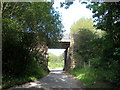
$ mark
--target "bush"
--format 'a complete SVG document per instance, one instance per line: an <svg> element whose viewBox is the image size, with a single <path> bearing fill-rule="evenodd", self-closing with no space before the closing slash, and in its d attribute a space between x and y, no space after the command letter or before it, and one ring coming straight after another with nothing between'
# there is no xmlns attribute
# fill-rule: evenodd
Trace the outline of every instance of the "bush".
<svg viewBox="0 0 120 90"><path fill-rule="evenodd" d="M20 77L14 77L9 75L9 77L7 76L3 78L2 84L2 88L7 88L11 87L15 85L20 85L30 81L32 81L36 79L40 78L48 74L48 72L44 70L43 69L41 65L40 67L39 63L38 65L36 61L32 60L31 63L27 64L26 70L24 71L27 71L22 73L22 70L21 73L24 74Z"/></svg>
<svg viewBox="0 0 120 90"><path fill-rule="evenodd" d="M88 87L94 84L97 80L101 80L102 78L102 76L97 73L100 73L96 70L98 69L91 68L87 66L81 69L76 69L70 72L71 74L75 76L79 79L81 80L79 81L82 81L86 86L87 87Z"/></svg>

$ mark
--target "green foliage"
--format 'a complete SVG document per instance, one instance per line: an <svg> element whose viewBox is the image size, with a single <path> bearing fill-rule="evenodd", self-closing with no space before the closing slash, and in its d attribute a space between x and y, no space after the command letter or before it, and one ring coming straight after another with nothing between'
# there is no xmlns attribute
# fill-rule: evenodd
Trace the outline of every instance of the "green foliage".
<svg viewBox="0 0 120 90"><path fill-rule="evenodd" d="M89 86L93 84L96 78L96 76L94 72L88 67L85 68L79 69L77 69L70 72L70 73L75 76L79 79L87 86ZM93 78L90 78L91 77Z"/></svg>
<svg viewBox="0 0 120 90"><path fill-rule="evenodd" d="M104 75L105 71L93 68L91 68L88 66L85 67L81 69L76 69L71 71L70 73L75 76L81 81L85 84L85 87L90 88L109 88L113 87L111 84L105 81L103 82Z"/></svg>
<svg viewBox="0 0 120 90"><path fill-rule="evenodd" d="M44 70L43 66L44 68L44 66L40 64L36 61L35 60L31 60L31 62L27 64L27 68L25 74L29 76L33 76L36 75L37 77L37 75L41 77L44 76L44 72L47 70Z"/></svg>
<svg viewBox="0 0 120 90"><path fill-rule="evenodd" d="M100 80L101 78L101 76L97 75L97 74L94 69L87 67L80 69L76 69L70 72L70 73L80 79L87 87L93 85L91 84L95 84L94 83L97 79Z"/></svg>
<svg viewBox="0 0 120 90"><path fill-rule="evenodd" d="M48 72L44 70L43 70L42 66L38 65L35 61L32 61L32 62L28 64L27 69L24 75L25 76L19 77L8 77L8 76L4 78L3 77L2 88L8 88L15 85L19 85L23 84L27 82L33 81L44 76L48 74Z"/></svg>
<svg viewBox="0 0 120 90"><path fill-rule="evenodd" d="M74 3L71 1L69 2L60 2L60 7L65 7L63 8L68 9L70 6L71 5Z"/></svg>
<svg viewBox="0 0 120 90"><path fill-rule="evenodd" d="M63 68L64 66L64 54L62 54L59 56L57 56L51 53L49 53L49 58L48 65L49 69Z"/></svg>
<svg viewBox="0 0 120 90"><path fill-rule="evenodd" d="M33 32L37 32L40 40L45 41L53 40L54 42L54 40L62 38L62 34L63 32L62 27L63 27L60 20L61 20L60 17L59 13L53 9L55 8L52 7L52 3L47 3L43 2L35 3L31 2L33 3L26 2L28 3L16 3L10 2L12 3L8 2L10 3L5 2L7 3L3 3L3 21L7 19L13 21L12 25L8 25L11 26L13 28L14 28L13 25L17 27L16 29L20 31L26 31ZM3 30L5 29L4 28L9 29L6 27L3 28ZM5 23L3 22L3 24L7 24ZM22 13L23 12L25 13ZM8 22L9 24L9 21Z"/></svg>
<svg viewBox="0 0 120 90"><path fill-rule="evenodd" d="M98 30L96 34L97 36L97 38L95 38L91 41L89 45L93 48L92 53L91 52L92 56L93 57L89 56L89 60L91 61L91 67L98 69L96 70L101 70L101 73L104 72L104 80L106 80L113 83L118 86L120 85L120 73L119 75L120 67L120 32L120 2L107 2L101 1L103 2L92 2L86 7L89 8L91 10L92 10L94 21L96 24L94 25ZM75 33L78 33L79 29L77 29L81 27L81 26L79 27L79 24L78 25L77 24L77 23L73 25L71 30L72 30L71 34ZM78 60L80 59L81 61L81 56L79 56L78 52L77 54L75 53L76 56ZM88 2L82 2L83 4ZM83 24L86 25L87 28L87 24ZM83 23L82 21L81 24ZM79 61L78 63L80 64ZM101 32L102 30L102 34Z"/></svg>
<svg viewBox="0 0 120 90"><path fill-rule="evenodd" d="M92 10L93 14L94 22L96 23L95 26L98 30L99 29L98 31L95 31L95 37L88 41L88 43L85 43L84 47L83 47L79 44L82 44L80 43L77 45L84 49L83 50L84 52L86 49L86 44L93 49L90 49L91 52L89 53L84 54L85 56L88 55L88 58L85 58L90 61L91 65L91 67L97 69L97 70L101 70L101 73L104 72L103 77L103 79L108 81L118 86L120 85L120 73L119 75L120 68L119 70L120 64L120 55L119 57L120 52L119 47L120 49L120 30L119 32L120 26L120 20L119 22L120 15L119 17L120 9L120 2L107 2L109 3L104 2L98 3L100 2L94 2L90 4L87 7ZM77 25L78 24L74 25L74 29L73 29L77 34L79 30L78 28L82 26L79 27L79 24ZM103 33L98 32L99 30L104 31L105 32L101 32ZM77 59L79 60L80 59L81 60L83 56ZM79 53L81 50L80 48L78 51ZM85 34L83 34L87 36L84 37L87 37L88 36ZM84 38L83 41L86 41ZM81 40L82 43L83 45L83 43ZM77 54L80 55L82 54Z"/></svg>
<svg viewBox="0 0 120 90"><path fill-rule="evenodd" d="M115 52L112 54L115 55L120 56L120 48L115 48Z"/></svg>
<svg viewBox="0 0 120 90"><path fill-rule="evenodd" d="M39 3L31 2L2 2L3 6L2 11L2 27L3 31L2 32L2 60L3 78L3 82L4 84L7 83L8 79L13 81L15 84L14 79L20 80L18 79L27 78L30 76L39 76L39 77L43 76L42 72L46 71L48 72L47 64L48 60L45 56L48 53L44 53L47 48L46 46L49 44L49 45L53 45L58 40L62 38L62 35L64 30L62 29L63 27L59 13L52 7L52 3L48 2L37 2ZM44 49L44 50L41 49L45 48Z"/></svg>
<svg viewBox="0 0 120 90"><path fill-rule="evenodd" d="M77 34L79 31L84 29L89 30L93 32L95 31L95 28L93 27L93 23L92 19L85 18L81 18L71 26L71 32L69 33L73 34Z"/></svg>
<svg viewBox="0 0 120 90"><path fill-rule="evenodd" d="M92 45L91 44L92 40L96 37L95 32L96 32L94 26L93 28L93 23L91 19L89 19L81 18L81 19L77 21L77 22L72 25L71 30L71 34L72 34L74 39L76 40L74 40L73 51L74 51L73 54L74 52L73 56L77 63L76 64L76 68L81 67L83 67L84 64L82 63L87 63L87 64L89 63L89 59L93 57L93 54L92 54L94 50L92 49L94 49Z"/></svg>
<svg viewBox="0 0 120 90"><path fill-rule="evenodd" d="M120 69L117 67L120 67L120 59L119 55L120 41L120 30L119 32L120 25L120 21L117 19L120 18L119 14L120 12L120 2L111 2L113 3L109 2L107 3L105 2L101 3L97 3L95 2L90 4L89 3L88 8L92 9L93 15L94 13L93 18L95 18L95 22L97 22L96 27L96 28L100 29L104 31L106 31L106 35L105 35L100 39L96 39L93 43L95 47L98 51L96 52L97 54L92 61L93 65L94 63L93 67L96 67L100 69L101 68L102 70L106 70L105 77L105 79L119 86L120 84L120 77L119 73ZM94 61L97 60L96 62Z"/></svg>

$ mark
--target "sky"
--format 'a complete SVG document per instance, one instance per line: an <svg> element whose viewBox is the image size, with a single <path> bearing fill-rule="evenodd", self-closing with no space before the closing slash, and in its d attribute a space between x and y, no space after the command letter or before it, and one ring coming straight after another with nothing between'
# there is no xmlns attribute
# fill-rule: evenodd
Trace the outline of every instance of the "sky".
<svg viewBox="0 0 120 90"><path fill-rule="evenodd" d="M60 8L60 4L59 0L57 0L56 2L55 0L53 7L58 11L60 11L58 12L62 15L61 19L62 17L62 22L64 26L64 29L67 30L63 33L65 34L69 34L71 25L78 20L83 17L86 18L92 18L92 11L90 11L90 10L86 8L86 4L82 4L78 1L80 0L76 0L68 9L62 8ZM48 52L50 52L57 56L58 56L64 52L66 50L62 49L48 49Z"/></svg>
<svg viewBox="0 0 120 90"><path fill-rule="evenodd" d="M62 16L62 22L65 28L66 32L64 33L69 33L70 32L70 28L72 24L78 20L83 17L86 18L92 18L92 12L88 9L86 8L86 4L82 4L78 1L80 0L76 0L69 8L69 9L60 8L60 5L58 1L54 2L54 7L53 5L54 8L59 7L55 10L59 11L59 12Z"/></svg>

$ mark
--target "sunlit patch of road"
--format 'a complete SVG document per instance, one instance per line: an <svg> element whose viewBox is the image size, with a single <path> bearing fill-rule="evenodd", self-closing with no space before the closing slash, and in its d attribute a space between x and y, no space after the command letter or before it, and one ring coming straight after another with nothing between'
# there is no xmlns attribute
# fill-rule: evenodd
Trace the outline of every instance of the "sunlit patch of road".
<svg viewBox="0 0 120 90"><path fill-rule="evenodd" d="M59 68L60 69L50 69L51 73L50 71L49 75L46 76L41 79L37 80L33 82L30 82L20 86L14 87L17 88L42 88L44 90L52 90L54 88L70 88L68 89L75 88L79 88L79 89L84 87L82 83L78 80L72 77L64 72L63 69Z"/></svg>

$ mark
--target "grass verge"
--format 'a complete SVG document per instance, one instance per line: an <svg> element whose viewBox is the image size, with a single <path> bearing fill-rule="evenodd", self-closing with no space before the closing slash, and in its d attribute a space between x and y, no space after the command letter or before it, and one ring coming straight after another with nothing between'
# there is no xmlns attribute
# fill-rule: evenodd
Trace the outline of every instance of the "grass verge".
<svg viewBox="0 0 120 90"><path fill-rule="evenodd" d="M101 71L93 68L88 67L84 67L86 68L72 70L70 73L71 74L78 78L79 80L80 78L80 81L84 83L86 88L110 88L113 86L111 84L105 81L104 81L102 72L103 73L105 73Z"/></svg>
<svg viewBox="0 0 120 90"><path fill-rule="evenodd" d="M6 79L7 80L3 81L2 86L3 89L9 88L16 85L20 85L28 82L33 81L37 79L41 78L46 75L48 74L46 73L45 72L42 76L36 75L27 76L18 78L14 78Z"/></svg>
<svg viewBox="0 0 120 90"><path fill-rule="evenodd" d="M22 71L21 71L22 75L18 77L17 76L13 77L12 75L7 75L3 78L2 83L2 88L4 89L9 88L14 86L19 85L32 81L34 81L34 80L42 78L42 77L47 75L48 73L48 71L46 71L42 68L43 67L39 65L34 61L30 63L30 66L29 64L25 73L22 73Z"/></svg>

